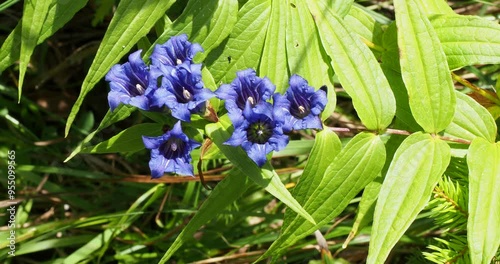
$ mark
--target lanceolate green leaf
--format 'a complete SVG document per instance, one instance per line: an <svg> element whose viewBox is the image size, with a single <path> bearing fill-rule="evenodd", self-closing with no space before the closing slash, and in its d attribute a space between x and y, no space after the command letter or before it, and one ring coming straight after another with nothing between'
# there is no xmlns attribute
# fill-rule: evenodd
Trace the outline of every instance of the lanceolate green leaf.
<svg viewBox="0 0 500 264"><path fill-rule="evenodd" d="M285 46L286 37L285 36L286 30L288 1L284 0L285 1L274 1L272 2L270 19L259 69L259 74L262 76L267 76L276 86L276 92L282 93L286 90L289 78L287 66L287 56Z"/></svg>
<svg viewBox="0 0 500 264"><path fill-rule="evenodd" d="M117 9L112 19L89 71L83 82L80 94L72 109L67 121L65 133L67 135L85 97L94 87L97 82L103 78L111 67L119 61L121 57L125 56L134 45L144 36L145 36L158 20L164 15L166 11L175 1L173 0L150 0L144 1L122 0L119 4Z"/></svg>
<svg viewBox="0 0 500 264"><path fill-rule="evenodd" d="M369 41L376 45L382 46L381 44L383 31L380 23L379 23L371 16L358 6L353 5L350 10L348 15L344 19L347 26L364 39Z"/></svg>
<svg viewBox="0 0 500 264"><path fill-rule="evenodd" d="M352 199L369 183L379 174L384 164L386 155L384 144L379 137L369 133L360 133L353 138L335 158L325 172L319 184L304 202L304 207L313 217L319 223L314 225L296 216L293 219L289 224L284 224L281 235L261 258L280 255L287 248L316 230L321 226L327 223L342 212Z"/></svg>
<svg viewBox="0 0 500 264"><path fill-rule="evenodd" d="M336 134L330 130L323 130L316 135L315 141L306 165L297 185L293 190L292 194L299 203L303 204L311 198L311 194L318 188L323 179L325 172L329 165L333 163L335 158L340 151L342 147L340 140ZM285 219L282 228L285 229L297 215L296 213L289 211L285 211Z"/></svg>
<svg viewBox="0 0 500 264"><path fill-rule="evenodd" d="M434 187L450 162L450 148L446 143L429 135L418 132L405 139L396 152L387 173L380 191L374 214L374 219L367 263L384 263L391 250L397 242L427 203Z"/></svg>
<svg viewBox="0 0 500 264"><path fill-rule="evenodd" d="M469 212L467 228L467 234L471 260L473 264L486 264L491 262L500 245L500 193L499 189L500 183L500 142L495 144L487 141L481 138L475 138L471 144L467 158L467 163L469 167Z"/></svg>
<svg viewBox="0 0 500 264"><path fill-rule="evenodd" d="M324 0L320 0L324 6L331 6L332 10L334 10L336 14L343 18L348 14L354 2L354 0L340 0L334 1Z"/></svg>
<svg viewBox="0 0 500 264"><path fill-rule="evenodd" d="M343 245L344 249L350 242L358 233L362 229L370 224L373 220L373 216L377 199L380 192L381 187L389 166L393 159L396 151L399 146L403 141L407 137L400 135L392 135L389 139L385 144L387 157L383 168L380 175L373 181L366 186L364 190L357 210L356 217L351 230L348 237Z"/></svg>
<svg viewBox="0 0 500 264"><path fill-rule="evenodd" d="M158 136L162 134L162 124L154 123L144 123L133 126L122 131L108 140L101 142L94 146L90 146L85 148L80 152L85 153L105 153L128 152L132 152L141 150L145 148L142 140L142 136Z"/></svg>
<svg viewBox="0 0 500 264"><path fill-rule="evenodd" d="M435 133L442 131L449 125L453 117L455 106L455 98L454 89L445 55L439 41L437 35L425 14L421 10L416 0L395 0L394 3L396 15L396 21L398 32L398 44L400 52L400 59L402 76L408 90L410 106L414 117L417 122L426 132Z"/></svg>
<svg viewBox="0 0 500 264"><path fill-rule="evenodd" d="M441 0L416 0L417 4L422 7L422 11L427 15L436 14L450 14L455 15L454 11L452 9L447 3L447 1Z"/></svg>
<svg viewBox="0 0 500 264"><path fill-rule="evenodd" d="M445 134L455 137L473 141L472 140L477 137L481 137L490 142L494 142L496 137L497 129L495 121L489 112L482 106L473 99L466 95L457 91L456 90L457 101L455 114L452 122L445 130Z"/></svg>
<svg viewBox="0 0 500 264"><path fill-rule="evenodd" d="M237 148L222 144L230 137L230 133L227 130L231 125L226 116L221 119L219 123L210 124L206 126L206 130L207 134L217 146L220 150L231 162L234 166L241 170L243 174L253 180L254 182L263 187L270 193L297 213L311 223L316 223L313 219L292 196L288 191L273 168L272 168L268 162L263 168L259 168L248 156L246 152L241 148Z"/></svg>
<svg viewBox="0 0 500 264"><path fill-rule="evenodd" d="M34 0L30 1L25 1L24 4L23 15L21 23L22 27L21 32L21 39L19 71L18 99L20 102L24 78L31 56L38 42L43 24L46 19L49 8L52 1L44 0Z"/></svg>
<svg viewBox="0 0 500 264"><path fill-rule="evenodd" d="M327 56L322 53L320 44L321 44L315 25L315 23L307 7L306 1L302 0L289 0L289 5L287 6L286 43L286 52L288 60L288 66L290 74L297 74L308 80L309 84L317 89L326 84L328 90L328 103L321 119L323 119L331 115L335 108L336 104L336 98L331 79L333 72L329 69L327 61Z"/></svg>
<svg viewBox="0 0 500 264"><path fill-rule="evenodd" d="M76 12L82 8L87 2L87 0L75 0L73 1L52 1L48 10L46 19L42 24L40 34L37 40L38 45L53 34L70 20ZM19 59L20 53L21 38L22 20L9 35L0 48L0 72L2 72L8 67L14 63Z"/></svg>
<svg viewBox="0 0 500 264"><path fill-rule="evenodd" d="M386 128L392 121L396 109L394 96L378 62L370 50L359 38L346 27L343 20L326 6L320 5L321 1L317 4L313 1L309 1L308 4L311 12L315 18L323 45L327 53L332 60L333 67L343 87L351 97L358 115L363 123L368 129L379 130Z"/></svg>
<svg viewBox="0 0 500 264"><path fill-rule="evenodd" d="M236 76L236 72L250 67L257 68L260 59L268 25L269 19L271 12L271 0L250 0L241 8L238 14L238 19L230 36L225 45L220 45L222 50L216 49L209 54L206 61L209 69L213 75L214 79L217 83L222 82L229 83Z"/></svg>
<svg viewBox="0 0 500 264"><path fill-rule="evenodd" d="M192 239L194 234L201 226L205 224L224 210L244 193L252 183L247 177L242 176L243 172L238 169L233 169L215 188L208 197L191 220L183 229L183 230L176 239L162 258L159 263L166 263L172 256L182 245L186 241Z"/></svg>
<svg viewBox="0 0 500 264"><path fill-rule="evenodd" d="M500 26L498 23L474 16L440 15L430 17L432 25L438 36L447 58L450 70L457 69L467 65L480 64L500 64Z"/></svg>

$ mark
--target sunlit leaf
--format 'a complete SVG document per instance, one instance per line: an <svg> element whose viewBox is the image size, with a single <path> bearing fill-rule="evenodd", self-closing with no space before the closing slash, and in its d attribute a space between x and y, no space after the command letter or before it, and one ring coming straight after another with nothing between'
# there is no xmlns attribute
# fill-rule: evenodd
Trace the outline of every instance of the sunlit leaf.
<svg viewBox="0 0 500 264"><path fill-rule="evenodd" d="M421 7L423 12L427 15L436 14L450 14L455 15L455 13L452 9L448 4L447 1L441 0L416 0L416 3Z"/></svg>
<svg viewBox="0 0 500 264"><path fill-rule="evenodd" d="M359 37L348 29L342 19L326 6L310 1L308 4L317 24L322 42L327 54L330 56L332 65L343 87L352 98L353 104L359 117L363 123L368 129L377 130L386 128L392 121L396 109L394 96L377 60L367 46L363 44Z"/></svg>
<svg viewBox="0 0 500 264"><path fill-rule="evenodd" d="M491 115L487 110L474 100L468 96L457 91L456 93L457 101L455 114L452 122L445 130L445 134L455 137L472 141L475 137L481 137L491 142L494 142L496 137L497 129L496 123Z"/></svg>
<svg viewBox="0 0 500 264"><path fill-rule="evenodd" d="M294 188L292 193L296 199L301 204L305 204L308 200L312 198L311 195L319 186L323 179L326 169L333 163L335 158L340 151L342 146L340 140L336 134L329 130L323 130L316 135L315 141L306 165L298 183L296 187ZM294 212L286 211L285 214L285 219L283 224L283 228L290 224L293 218L297 216Z"/></svg>
<svg viewBox="0 0 500 264"><path fill-rule="evenodd" d="M469 214L467 223L467 235L472 264L480 263L485 264L491 263L492 259L495 255L500 245L500 192L498 188L500 185L500 142L495 144L478 137L471 144L467 158L467 163L469 167Z"/></svg>
<svg viewBox="0 0 500 264"><path fill-rule="evenodd" d="M379 23L371 16L358 6L353 5L350 10L348 15L344 19L346 25L362 38L376 45L383 46L381 45L383 32L381 24Z"/></svg>
<svg viewBox="0 0 500 264"><path fill-rule="evenodd" d="M209 54L206 60L207 66L212 74L216 83L222 82L229 83L236 76L236 72L248 68L257 68L261 56L265 38L271 12L271 0L250 0L242 7L238 13L238 20L226 43L213 51Z"/></svg>
<svg viewBox="0 0 500 264"><path fill-rule="evenodd" d="M480 64L500 64L500 25L496 22L490 21L484 18L473 16L440 15L438 16L432 16L430 20L435 31L441 43L443 50L446 54L448 64L450 69L457 69L467 65Z"/></svg>
<svg viewBox="0 0 500 264"><path fill-rule="evenodd" d="M292 219L290 223L284 223L280 237L275 241L261 259L270 256L276 257L283 253L286 248L315 231L321 226L332 220L332 218L340 214L354 197L369 183L379 174L383 166L386 156L384 144L379 137L369 133L360 133L353 138L342 150L329 165L324 174L319 185L314 182L311 187L317 186L313 191L305 190L309 195L304 203L304 208L311 214L318 224L314 225L297 216Z"/></svg>
<svg viewBox="0 0 500 264"><path fill-rule="evenodd" d="M433 189L448 165L450 160L450 148L446 143L429 135L419 132L411 135L405 139L396 152L386 175L380 191L374 214L374 219L367 263L384 263L391 250L428 202Z"/></svg>
<svg viewBox="0 0 500 264"><path fill-rule="evenodd" d="M436 133L445 129L449 124L453 117L455 106L455 98L454 89L445 55L442 48L437 35L426 15L419 9L421 8L416 0L395 0L394 3L396 15L396 21L398 33L398 45L400 52L400 59L402 75L409 95L409 99L410 107L417 123L427 132Z"/></svg>
<svg viewBox="0 0 500 264"><path fill-rule="evenodd" d="M26 71L32 54L38 42L44 22L46 19L51 1L41 0L24 1L23 15L21 23L21 37L19 71L18 97L18 101L21 101L22 88Z"/></svg>
<svg viewBox="0 0 500 264"><path fill-rule="evenodd" d="M259 74L262 76L267 76L276 86L276 92L283 93L288 86L288 80L289 78L287 66L287 56L285 46L285 38L287 18L287 0L283 1L272 1L270 21L268 27L259 69Z"/></svg>

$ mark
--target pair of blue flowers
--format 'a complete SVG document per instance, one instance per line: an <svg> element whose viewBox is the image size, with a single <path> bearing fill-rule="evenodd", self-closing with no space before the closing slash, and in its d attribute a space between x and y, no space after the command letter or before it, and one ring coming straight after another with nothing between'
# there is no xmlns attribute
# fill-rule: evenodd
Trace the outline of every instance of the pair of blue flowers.
<svg viewBox="0 0 500 264"><path fill-rule="evenodd" d="M288 136L284 133L308 128L321 129L322 125L319 115L327 104L326 94L323 90L314 91L302 77L294 75L289 79L290 86L284 95L275 92L276 87L267 77L263 78L258 77L253 69L247 69L239 72L231 84L223 84L214 92L204 87L201 75L201 64L193 64L193 57L204 49L198 44L189 42L186 34L170 38L164 45L156 45L150 57L151 63L148 67L141 58L141 50L132 53L126 63L113 66L106 76L111 88L107 98L112 111L121 103L131 105L146 111L164 111L165 108L170 110L171 115L179 120L170 131L158 137L143 137L144 146L152 151L149 165L153 179L160 177L166 172L193 176L190 152L201 144L189 138L182 130L181 121L190 122L192 114L197 114L204 109L207 100L215 96L225 101L225 107L235 130L225 144L237 147L241 146L258 166L264 166L268 152L282 150L288 143ZM268 102L272 97L274 104Z"/></svg>

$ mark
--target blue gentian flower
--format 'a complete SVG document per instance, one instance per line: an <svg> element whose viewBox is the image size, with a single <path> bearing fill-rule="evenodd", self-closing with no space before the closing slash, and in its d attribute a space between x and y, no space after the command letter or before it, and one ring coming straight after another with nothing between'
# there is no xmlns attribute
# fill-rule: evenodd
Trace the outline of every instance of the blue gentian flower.
<svg viewBox="0 0 500 264"><path fill-rule="evenodd" d="M250 158L261 168L266 162L266 155L272 151L279 151L286 147L289 140L287 135L284 135L281 126L282 124L275 120L273 118L271 111L260 113L256 112L256 109L252 107L250 102L248 100L242 114L243 118L239 125L235 126L233 134L224 144L237 147L240 146L245 150Z"/></svg>
<svg viewBox="0 0 500 264"><path fill-rule="evenodd" d="M192 64L193 57L199 52L203 52L203 49L199 43L193 43L189 42L186 33L181 35L172 37L164 44L160 45L155 45L153 52L151 56L152 65L158 66L161 65L175 66L187 62Z"/></svg>
<svg viewBox="0 0 500 264"><path fill-rule="evenodd" d="M199 147L201 144L193 140L189 139L187 135L183 133L180 120L174 125L173 129L158 137L151 137L143 136L143 142L146 148L151 150L151 158L149 162L152 178L160 178L165 172L194 176L193 169L191 162L192 158L190 153L193 149Z"/></svg>
<svg viewBox="0 0 500 264"><path fill-rule="evenodd" d="M313 87L309 86L307 81L298 75L293 75L289 82L290 86L287 90L284 95L278 94L278 93L273 96L274 106L274 115L276 119L284 123L283 128L284 132L288 132L292 130L298 130L310 128L317 129L322 129L322 123L319 116L324 109L327 103L327 99L326 94L322 89L315 92Z"/></svg>
<svg viewBox="0 0 500 264"><path fill-rule="evenodd" d="M161 84L159 88L154 90L151 94L151 105L157 107L167 106L172 112L172 116L180 120L188 122L191 120L191 114L199 112L201 108L208 99L212 98L215 94L204 86L201 75L201 64L194 64L184 63L175 67L164 65L157 67L152 67L151 72L153 78L161 77Z"/></svg>
<svg viewBox="0 0 500 264"><path fill-rule="evenodd" d="M258 77L253 69L248 69L237 72L237 77L233 80L231 84L225 84L220 86L215 92L219 99L225 100L225 106L228 111L230 117L233 124L238 125L241 120L242 113L247 103L247 101L256 112L261 113L269 111L271 106L266 100L270 99L276 88L275 86L267 77L263 78Z"/></svg>
<svg viewBox="0 0 500 264"><path fill-rule="evenodd" d="M108 95L109 106L112 111L121 103L131 105L143 110L149 110L150 106L147 94L151 93L152 88L148 89L150 77L149 74L149 69L141 58L141 49L129 55L129 61L121 65L120 64L114 65L106 75L105 80L109 82L111 90Z"/></svg>

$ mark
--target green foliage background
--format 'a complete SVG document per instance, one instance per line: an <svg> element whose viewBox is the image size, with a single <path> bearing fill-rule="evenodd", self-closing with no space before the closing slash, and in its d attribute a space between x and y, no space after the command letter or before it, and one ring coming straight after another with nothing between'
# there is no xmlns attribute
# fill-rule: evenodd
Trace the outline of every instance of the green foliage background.
<svg viewBox="0 0 500 264"><path fill-rule="evenodd" d="M9 0L1 4L0 93L1 184L8 189L7 170L15 170L16 234L16 257L10 259L8 232L0 233L0 261L7 263L172 263L241 263L264 261L299 263L322 261L328 263L491 263L499 260L500 230L500 145L497 125L500 114L500 34L498 1L465 1L450 3L440 0L355 1L255 0L120 0L41 0L23 1ZM208 186L203 186L197 178L166 176L154 181L148 177L148 155L140 139L141 135L160 135L163 125L173 122L168 117L142 112L123 105L112 113L107 110L105 75L114 64L123 62L129 53L140 48L147 59L154 45L184 32L206 50L194 59L203 64L203 82L213 91L222 83L229 83L240 69L252 68L275 83L279 92L284 92L290 75L299 74L315 87L327 86L329 102L323 116L325 130L291 134L291 143L261 169L248 158L243 150L223 145L233 129L218 99L210 102L221 118L215 123L195 119L187 130L205 145L192 153L196 169L203 173ZM2 231L8 231L8 213L0 212ZM15 150L15 166L8 167L8 150ZM4 199L1 208L8 208L10 200Z"/></svg>

